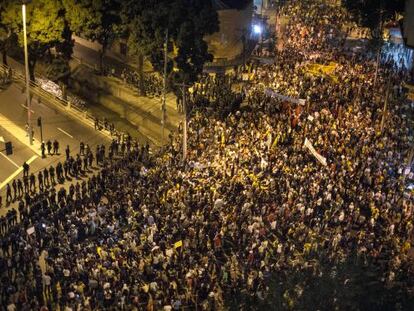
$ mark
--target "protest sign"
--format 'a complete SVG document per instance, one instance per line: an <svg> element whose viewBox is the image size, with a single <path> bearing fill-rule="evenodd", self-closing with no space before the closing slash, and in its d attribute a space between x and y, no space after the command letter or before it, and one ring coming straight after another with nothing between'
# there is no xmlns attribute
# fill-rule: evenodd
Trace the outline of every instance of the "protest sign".
<svg viewBox="0 0 414 311"><path fill-rule="evenodd" d="M34 233L35 232L35 228L33 226L27 229L27 234L30 235Z"/></svg>

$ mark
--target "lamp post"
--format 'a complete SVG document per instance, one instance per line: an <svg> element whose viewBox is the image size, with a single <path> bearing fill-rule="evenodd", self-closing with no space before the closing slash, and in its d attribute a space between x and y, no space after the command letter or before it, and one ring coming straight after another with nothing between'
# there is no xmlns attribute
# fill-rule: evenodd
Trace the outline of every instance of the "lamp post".
<svg viewBox="0 0 414 311"><path fill-rule="evenodd" d="M26 86L26 98L27 116L28 132L29 141L30 145L33 145L33 136L31 120L31 103L30 99L29 80L29 66L28 53L27 40L26 19L26 4L30 3L32 1L28 0L23 0L22 3L22 12L23 24L24 44L25 64Z"/></svg>
<svg viewBox="0 0 414 311"><path fill-rule="evenodd" d="M167 77L167 68L168 54L168 28L166 31L165 45L164 50L164 70L163 89L162 109L162 140L164 143L164 133L166 118L166 97Z"/></svg>
<svg viewBox="0 0 414 311"><path fill-rule="evenodd" d="M182 87L183 105L183 151L182 149L183 155L183 160L184 164L187 158L187 148L188 132L187 134L188 128L188 121L187 110L186 97L186 93L190 85L185 84L185 82L181 83L183 84L175 84Z"/></svg>

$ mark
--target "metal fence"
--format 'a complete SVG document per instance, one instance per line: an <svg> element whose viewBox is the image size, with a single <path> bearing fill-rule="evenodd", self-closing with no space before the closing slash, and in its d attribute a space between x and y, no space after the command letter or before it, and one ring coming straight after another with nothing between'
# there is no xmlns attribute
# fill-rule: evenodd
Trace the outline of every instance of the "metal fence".
<svg viewBox="0 0 414 311"><path fill-rule="evenodd" d="M76 115L77 118L81 118L85 121L92 125L94 125L97 119L97 118L87 111L85 107L80 107L75 104L71 102L61 98L43 89L39 84L34 81L29 81L30 92L31 96L36 95L39 99L72 113ZM11 68L3 64L0 64L0 73L7 74L11 73L12 81L17 83L24 88L26 87L25 75L17 70ZM120 132L116 130L112 131L108 129L102 128L102 131L107 135L111 137L118 136L123 136L125 133Z"/></svg>

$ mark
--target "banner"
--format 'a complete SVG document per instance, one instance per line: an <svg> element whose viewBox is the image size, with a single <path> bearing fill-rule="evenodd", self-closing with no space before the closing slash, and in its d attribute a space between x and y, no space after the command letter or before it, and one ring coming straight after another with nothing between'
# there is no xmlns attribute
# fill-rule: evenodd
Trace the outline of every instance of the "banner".
<svg viewBox="0 0 414 311"><path fill-rule="evenodd" d="M273 91L273 90L270 89L266 89L265 92L266 95L272 97L277 98L283 101L287 101L293 103L303 105L305 105L306 102L305 99L299 99L288 96L283 95Z"/></svg>
<svg viewBox="0 0 414 311"><path fill-rule="evenodd" d="M320 163L325 166L327 165L326 158L319 154L314 148L311 142L306 138L305 140L304 147L308 148L309 150Z"/></svg>

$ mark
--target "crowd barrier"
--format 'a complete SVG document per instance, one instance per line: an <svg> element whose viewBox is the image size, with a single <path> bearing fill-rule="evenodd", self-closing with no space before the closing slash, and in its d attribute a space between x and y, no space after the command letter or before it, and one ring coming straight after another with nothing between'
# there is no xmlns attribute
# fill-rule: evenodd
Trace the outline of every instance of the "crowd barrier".
<svg viewBox="0 0 414 311"><path fill-rule="evenodd" d="M88 123L89 126L95 127L95 123L97 120L97 118L86 110L86 107L78 106L74 103L67 100L61 98L43 89L37 82L30 80L29 82L30 92L31 96L37 96L40 101L44 101L70 114L80 120L84 122ZM26 82L25 75L19 71L0 63L0 74L10 74L12 81L22 86L24 91L26 86ZM101 126L100 131L110 138L119 137L123 137L128 134L117 130L116 129L112 131ZM148 140L154 145L155 145L151 139L147 137ZM101 124L102 122L100 119L99 121ZM43 79L47 78L41 77Z"/></svg>

